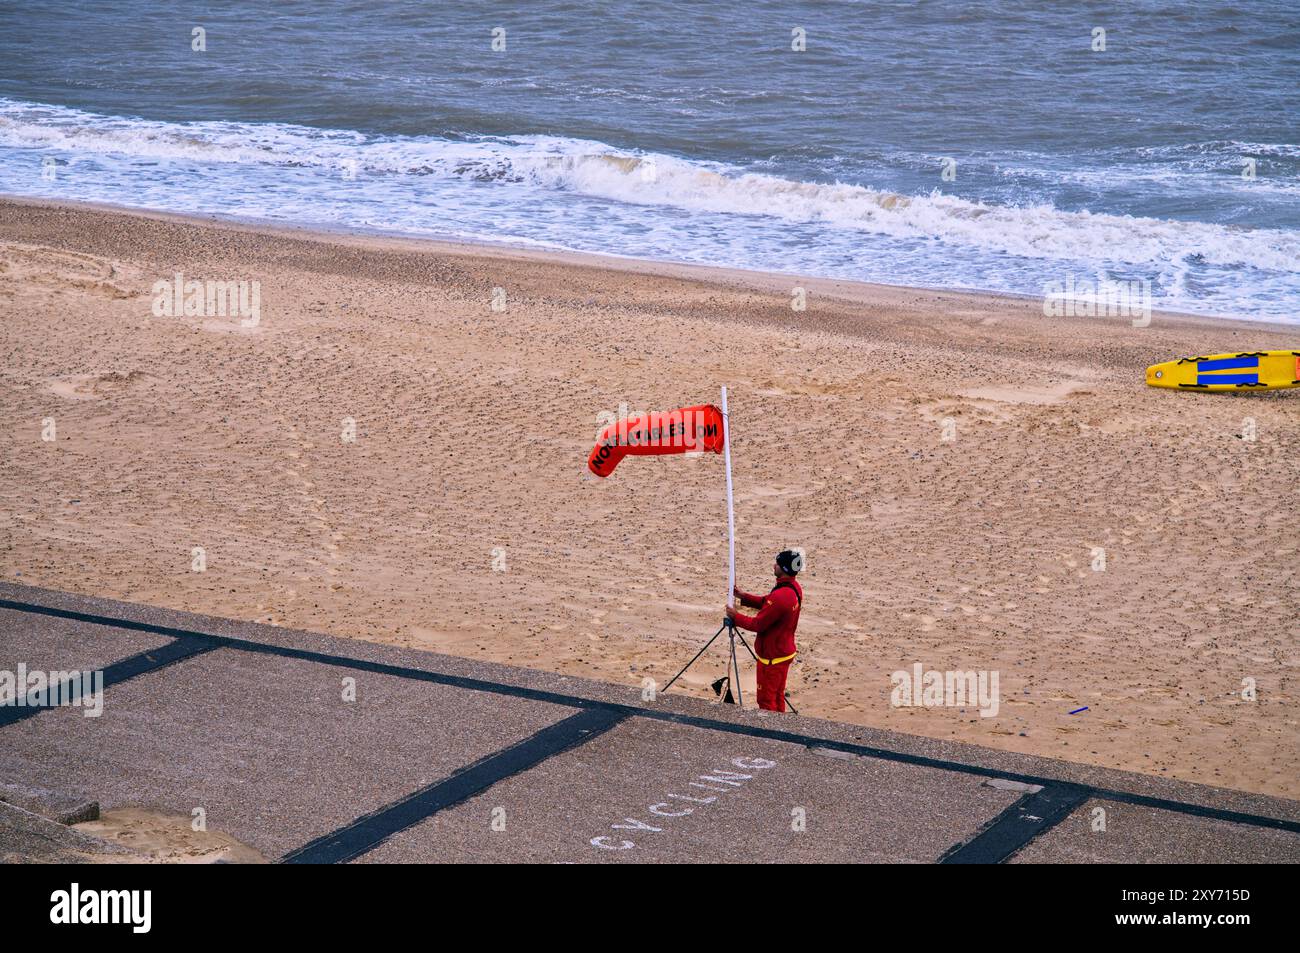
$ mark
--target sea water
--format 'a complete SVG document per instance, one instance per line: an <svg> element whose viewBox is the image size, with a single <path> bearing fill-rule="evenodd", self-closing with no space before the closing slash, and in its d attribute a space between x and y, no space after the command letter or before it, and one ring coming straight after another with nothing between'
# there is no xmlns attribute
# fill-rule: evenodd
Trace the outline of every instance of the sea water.
<svg viewBox="0 0 1300 953"><path fill-rule="evenodd" d="M984 289L1036 295L1067 282L1149 282L1156 308L1300 323L1300 24L1294 0L1234 4L1137 0L1121 5L1082 2L720 3L537 0L526 4L365 2L0 3L0 192L365 230L468 239L929 287Z"/></svg>

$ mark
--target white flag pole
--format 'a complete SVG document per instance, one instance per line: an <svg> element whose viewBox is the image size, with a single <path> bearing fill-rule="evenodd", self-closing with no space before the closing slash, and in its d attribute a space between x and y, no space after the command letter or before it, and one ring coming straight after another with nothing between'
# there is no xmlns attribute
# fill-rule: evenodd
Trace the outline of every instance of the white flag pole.
<svg viewBox="0 0 1300 953"><path fill-rule="evenodd" d="M726 494L729 547L729 568L727 598L727 605L734 608L735 572L735 547L734 514L728 405L726 387L722 386L721 393L724 439L724 454L726 477Z"/></svg>

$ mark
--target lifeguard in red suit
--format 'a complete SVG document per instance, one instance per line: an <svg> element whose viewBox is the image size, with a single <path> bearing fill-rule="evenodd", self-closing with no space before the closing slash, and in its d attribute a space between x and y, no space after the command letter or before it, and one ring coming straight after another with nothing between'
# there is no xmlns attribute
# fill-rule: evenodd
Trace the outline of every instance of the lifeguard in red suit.
<svg viewBox="0 0 1300 953"><path fill-rule="evenodd" d="M739 627L756 633L754 652L757 657L757 698L760 709L782 712L786 711L785 688L789 667L796 654L795 634L803 597L803 590L795 578L803 567L803 553L797 550L784 550L776 556L773 569L777 584L765 598L735 589L734 594L742 606L760 609L755 616L742 615L729 605L725 610L726 614Z"/></svg>

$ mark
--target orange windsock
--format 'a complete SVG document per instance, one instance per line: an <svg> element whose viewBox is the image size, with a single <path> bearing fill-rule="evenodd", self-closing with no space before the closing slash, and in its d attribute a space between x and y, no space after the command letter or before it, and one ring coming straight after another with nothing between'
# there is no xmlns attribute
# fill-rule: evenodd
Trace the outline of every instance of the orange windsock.
<svg viewBox="0 0 1300 953"><path fill-rule="evenodd" d="M710 404L662 412L654 412L620 420L607 426L600 434L588 461L588 468L599 477L608 477L626 455L656 455L711 451L721 454L724 443L723 416L719 408Z"/></svg>

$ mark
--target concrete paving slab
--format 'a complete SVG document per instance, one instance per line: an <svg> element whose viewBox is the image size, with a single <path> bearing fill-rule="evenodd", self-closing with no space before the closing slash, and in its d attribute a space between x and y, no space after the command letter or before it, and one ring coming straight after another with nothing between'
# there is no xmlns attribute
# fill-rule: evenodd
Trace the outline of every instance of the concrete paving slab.
<svg viewBox="0 0 1300 953"><path fill-rule="evenodd" d="M100 815L98 802L43 788L26 785L0 783L0 803L5 803L64 825L69 825L97 820Z"/></svg>
<svg viewBox="0 0 1300 953"><path fill-rule="evenodd" d="M102 717L86 719L78 709L56 709L3 728L0 782L35 784L98 801L103 809L140 806L188 814L201 807L209 829L222 831L270 856L281 855L570 714L565 708L533 702L502 706L489 696L452 688L436 690L410 680L222 649L120 684L107 692ZM356 702L344 702L342 678L356 678Z"/></svg>
<svg viewBox="0 0 1300 953"><path fill-rule="evenodd" d="M21 663L27 670L62 671L103 669L115 662L167 644L172 639L155 633L126 630L0 608L0 671L15 672Z"/></svg>
<svg viewBox="0 0 1300 953"><path fill-rule="evenodd" d="M1300 860L1296 834L1210 818L1195 817L1105 800L1091 799L1061 823L1023 848L1010 863L1129 863L1200 864L1244 863L1295 863ZM1094 830L1096 808L1104 810L1105 831Z"/></svg>
<svg viewBox="0 0 1300 953"><path fill-rule="evenodd" d="M972 837L982 826L1017 800L1020 794L984 786L978 778L858 757L828 757L800 744L734 736L690 726L633 718L598 738L498 784L486 792L397 835L361 859L365 862L657 862L713 860L755 863L806 862L932 862L955 842Z"/></svg>

